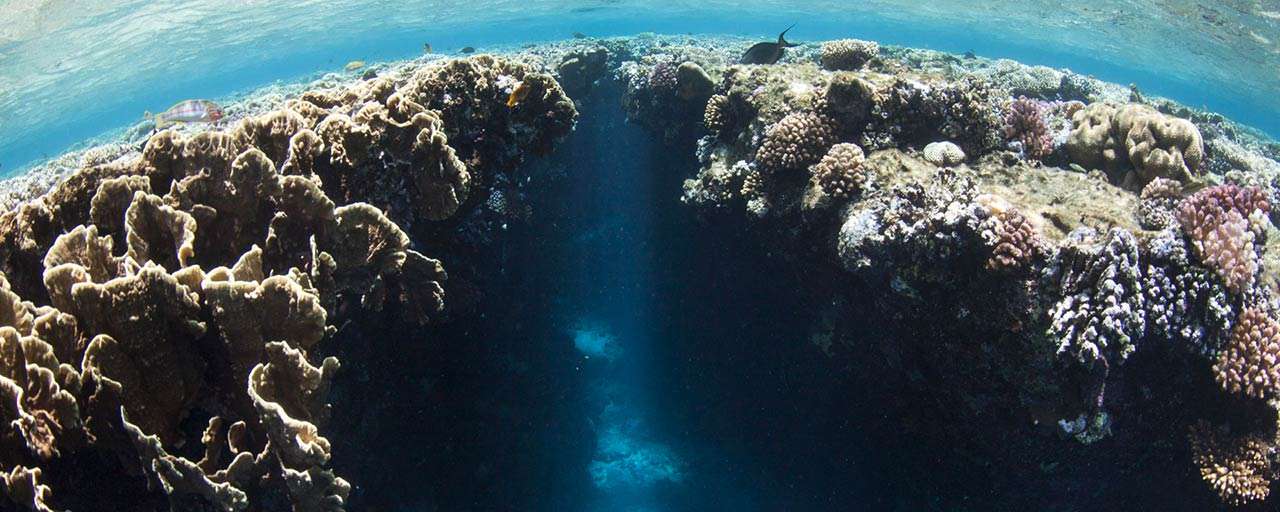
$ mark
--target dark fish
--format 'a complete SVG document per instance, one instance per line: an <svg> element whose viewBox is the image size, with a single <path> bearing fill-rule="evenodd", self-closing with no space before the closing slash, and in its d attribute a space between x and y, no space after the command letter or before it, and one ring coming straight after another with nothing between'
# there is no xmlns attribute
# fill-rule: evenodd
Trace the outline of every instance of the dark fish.
<svg viewBox="0 0 1280 512"><path fill-rule="evenodd" d="M571 36L575 39L584 39L588 37L583 33L579 32L573 32Z"/></svg>
<svg viewBox="0 0 1280 512"><path fill-rule="evenodd" d="M976 58L976 54L973 50L969 50L964 53L964 58L967 59L974 59Z"/></svg>
<svg viewBox="0 0 1280 512"><path fill-rule="evenodd" d="M779 35L777 42L764 42L758 43L750 47L742 56L739 61L741 64L775 64L783 55L785 48L794 47L799 45L788 43L784 38L785 34L795 25L793 25Z"/></svg>
<svg viewBox="0 0 1280 512"><path fill-rule="evenodd" d="M466 54L474 53L476 48L468 46L467 47L463 47L460 51L461 53Z"/></svg>
<svg viewBox="0 0 1280 512"><path fill-rule="evenodd" d="M424 43L423 48L424 53L432 53L433 48L431 44L429 43Z"/></svg>

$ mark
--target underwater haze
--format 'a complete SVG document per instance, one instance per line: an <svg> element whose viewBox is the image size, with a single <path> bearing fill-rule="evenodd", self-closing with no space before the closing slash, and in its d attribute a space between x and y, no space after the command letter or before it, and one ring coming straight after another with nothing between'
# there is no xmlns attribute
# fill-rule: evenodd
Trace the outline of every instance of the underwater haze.
<svg viewBox="0 0 1280 512"><path fill-rule="evenodd" d="M1256 1L639 1L0 0L0 512L687 511L1235 510L1275 508L1280 466L1280 3Z"/></svg>

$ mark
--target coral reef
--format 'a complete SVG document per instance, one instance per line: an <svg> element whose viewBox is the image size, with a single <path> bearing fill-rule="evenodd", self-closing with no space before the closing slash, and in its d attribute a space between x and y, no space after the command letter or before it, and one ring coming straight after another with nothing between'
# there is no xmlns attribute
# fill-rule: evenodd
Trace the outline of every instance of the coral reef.
<svg viewBox="0 0 1280 512"><path fill-rule="evenodd" d="M851 197L857 194L867 186L868 177L861 168L865 160L864 152L857 145L846 143L833 145L818 164L814 166L813 175L824 192L833 198L842 199Z"/></svg>
<svg viewBox="0 0 1280 512"><path fill-rule="evenodd" d="M1221 431L1202 421L1193 427L1190 435L1194 461L1199 468L1202 477L1227 504L1240 505L1265 500L1269 495L1270 485L1274 477L1271 460L1275 449L1272 441L1256 435L1235 435Z"/></svg>
<svg viewBox="0 0 1280 512"><path fill-rule="evenodd" d="M1217 362L1213 368L1216 380L1226 391L1260 399L1270 399L1280 395L1280 363L1277 359L1280 354L1280 325L1265 312L1254 308L1244 309L1235 324L1230 341L1219 354Z"/></svg>
<svg viewBox="0 0 1280 512"><path fill-rule="evenodd" d="M378 315L410 324L431 322L443 309L445 273L440 262L418 253L403 226L425 227L455 215L476 191L528 152L545 151L572 128L577 112L554 80L519 62L480 56L422 67L401 81L377 77L340 89L308 91L277 110L245 118L228 129L187 136L171 130L154 134L137 157L83 167L48 193L0 217L1 274L22 280L0 279L4 324L0 329L0 389L6 394L0 465L5 474L3 494L23 509L318 510L343 510L352 486L332 471L330 442L322 434L332 413L326 397L339 360L319 355L337 320ZM205 421L203 458L193 458L191 421ZM133 501L115 504L89 489L122 487ZM519 105L507 106L507 97L517 85L530 89Z"/></svg>
<svg viewBox="0 0 1280 512"><path fill-rule="evenodd" d="M823 42L821 49L820 61L823 68L830 70L856 70L861 68L870 60L879 54L879 44L875 42L850 39Z"/></svg>

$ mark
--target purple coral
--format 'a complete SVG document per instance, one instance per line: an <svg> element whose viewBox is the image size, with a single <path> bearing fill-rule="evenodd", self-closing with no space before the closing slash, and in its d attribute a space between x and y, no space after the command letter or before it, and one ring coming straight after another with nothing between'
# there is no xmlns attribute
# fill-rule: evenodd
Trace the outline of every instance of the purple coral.
<svg viewBox="0 0 1280 512"><path fill-rule="evenodd" d="M1029 159L1040 160L1049 155L1053 149L1053 139L1049 133L1044 117L1043 107L1039 101L1022 97L1010 103L1003 120L1003 131L1007 140L1019 142L1025 154Z"/></svg>

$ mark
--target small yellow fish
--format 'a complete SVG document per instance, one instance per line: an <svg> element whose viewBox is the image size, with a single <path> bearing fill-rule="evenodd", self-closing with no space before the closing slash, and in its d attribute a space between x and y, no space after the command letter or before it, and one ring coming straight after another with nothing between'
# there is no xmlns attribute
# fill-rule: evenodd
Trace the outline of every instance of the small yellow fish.
<svg viewBox="0 0 1280 512"><path fill-rule="evenodd" d="M357 70L365 66L365 62L361 60L354 60L349 62L345 65L344 69L349 72Z"/></svg>
<svg viewBox="0 0 1280 512"><path fill-rule="evenodd" d="M522 82L515 86L510 94L506 103L508 107L515 107L528 96L531 91L531 87L525 83Z"/></svg>

